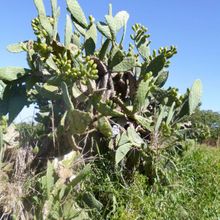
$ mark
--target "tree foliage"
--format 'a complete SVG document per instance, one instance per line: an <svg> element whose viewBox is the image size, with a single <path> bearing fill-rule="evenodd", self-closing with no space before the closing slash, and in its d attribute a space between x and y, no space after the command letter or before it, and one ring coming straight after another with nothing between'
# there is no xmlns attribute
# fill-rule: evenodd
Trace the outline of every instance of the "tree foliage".
<svg viewBox="0 0 220 220"><path fill-rule="evenodd" d="M219 138L220 132L220 114L211 110L201 110L197 109L194 114L190 117L190 119L192 123L192 127L198 134L197 136L201 135L200 136L199 141L202 142L206 142L212 145L216 145Z"/></svg>

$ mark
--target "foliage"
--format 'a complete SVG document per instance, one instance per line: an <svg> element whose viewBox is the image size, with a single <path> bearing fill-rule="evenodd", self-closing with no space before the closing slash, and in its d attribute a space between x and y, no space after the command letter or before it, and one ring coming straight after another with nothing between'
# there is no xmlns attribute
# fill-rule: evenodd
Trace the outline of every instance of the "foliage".
<svg viewBox="0 0 220 220"><path fill-rule="evenodd" d="M40 124L36 124L36 125L29 123L24 122L16 125L16 129L19 133L19 141L20 147L29 147L31 146L35 148L36 149L38 148L38 144L39 140L42 135L42 125Z"/></svg>
<svg viewBox="0 0 220 220"><path fill-rule="evenodd" d="M108 180L113 187L115 181L124 187L134 181L135 173L138 172L143 175L148 186L158 183L162 185L170 185L169 175L175 165L173 157L182 155L187 146L187 133L189 129L184 126L184 119L193 113L199 104L202 90L201 80L197 80L193 83L192 88L187 90L185 94L180 95L177 88L164 88L169 75L168 68L170 64L170 58L177 53L175 46L160 48L151 52L149 48L150 42L147 30L142 24L136 24L132 26L133 33L131 37L132 42L126 50L123 45L129 14L125 11L121 11L113 16L111 4L104 21L96 22L93 16L86 17L77 0L67 0L67 11L64 42L61 42L58 32L58 21L60 10L56 0L51 0L52 12L49 17L42 0L33 0L39 15L31 21L36 40L28 40L8 46L8 50L15 53L26 52L28 68L16 67L0 67L0 117L8 116L9 125L25 105L36 104L39 110L35 118L38 127L33 128L24 124L19 127L21 146L33 148L39 150L32 164L36 169L37 174L42 167L47 170L45 175L37 177L34 186L40 193L33 197L33 214L39 219L73 219L78 209L83 212L88 209L91 218L94 214L103 219L111 215L110 203L115 213L117 196L114 187L105 189L102 193L97 189L87 187L86 191L80 189L80 197L78 203L70 198L78 194L75 186L85 178L90 171L85 171L87 165L74 179L61 176L73 170L74 160L70 160L70 167L65 168L66 164L62 164L60 173L55 169L49 159L64 157L69 154L80 155L81 160L86 164L91 155L95 159L95 164L105 167L111 167L116 174L100 173L96 175L103 175L100 182ZM102 40L101 45L96 42L100 36ZM2 147L2 134L0 130L0 143ZM104 213L99 214L105 206Z"/></svg>
<svg viewBox="0 0 220 220"><path fill-rule="evenodd" d="M48 162L47 167L46 174L39 177L35 180L36 185L34 186L37 191L37 194L33 191L34 197L27 198L32 202L33 208L34 218L37 219L77 219L88 219L87 213L79 207L76 201L73 197L76 197L77 190L76 187L88 175L90 171L90 167L88 166L83 169L76 175L71 176L71 170L67 166L59 167L60 169L57 174L54 168L54 164ZM62 165L64 165L66 161L62 161Z"/></svg>
<svg viewBox="0 0 220 220"><path fill-rule="evenodd" d="M217 145L220 133L220 115L218 112L214 112L210 110L201 110L197 109L195 113L190 117L190 119L192 123L192 130L196 131L197 133L196 135L200 142L200 143L205 142L211 145Z"/></svg>
<svg viewBox="0 0 220 220"><path fill-rule="evenodd" d="M5 107L6 111L1 111L1 114L9 113L9 124L25 103L37 103L39 110L35 121L43 124L45 133L44 137L39 145L42 150L44 149L52 155L63 154L73 149L83 152L102 152L111 149L115 154L115 164L120 165L123 160L133 169L143 165L147 176L153 180L155 173L153 158L158 156L160 151L174 145L180 145L184 137L185 129L180 130L180 123L184 116L192 114L200 102L201 90L201 83L198 79L184 95L179 95L176 88L163 89L169 75L167 69L170 63L169 59L177 52L174 46L159 49L158 53L154 50L151 55L149 48L150 43L146 28L142 25L136 23L132 28L134 32L131 37L134 43L129 45L128 51L124 50L122 44L129 15L124 11L119 12L113 17L112 12L112 7L109 8L109 14L105 16L105 22L95 23L95 19L89 15L89 23L77 1L67 1L67 8L70 13L67 17L65 30L64 43L59 41L60 37L57 31L59 12L56 1L52 1L52 16L47 16L42 0L34 0L39 16L32 21L32 26L37 39L8 46L8 50L12 52L26 51L29 69L14 67L0 68L1 79L6 85L1 94L2 98L1 104ZM22 92L22 101L11 113L10 101L15 88ZM97 39L98 30L104 40L102 45L98 48ZM122 29L121 41L117 42L117 33ZM113 135L113 126L119 131ZM132 159L132 154L136 154L136 160ZM72 23L75 28L73 32Z"/></svg>
<svg viewBox="0 0 220 220"><path fill-rule="evenodd" d="M147 183L146 177L138 173L135 174L134 181L129 185L125 186L120 183L121 178L107 167L106 170L101 166L99 170L96 166L96 173L87 183L87 190L93 190L105 205L105 208L101 212L93 211L94 219L118 219L122 220L145 219L159 219L163 220L166 219L181 220L188 219L192 220L207 219L218 219L220 215L220 209L219 205L220 199L219 180L220 182L219 167L219 149L214 149L206 146L200 147L196 145L193 149L192 145L182 158L175 157L176 170L169 175L170 181L169 185L163 186L158 182L151 187Z"/></svg>
<svg viewBox="0 0 220 220"><path fill-rule="evenodd" d="M27 147L25 148L12 149L10 153L6 148L0 150L0 195L0 214L2 218L4 217L8 219L12 218L25 220L26 219L70 219L68 220L76 219L88 219L88 215L86 209L80 208L75 197L77 197L77 192L79 189L83 190L83 180L90 174L91 170L90 166L88 165L84 167L79 156L76 152L72 152L62 158L55 158L52 162L48 161L46 171L33 175L33 169L31 168L33 157L33 153Z"/></svg>

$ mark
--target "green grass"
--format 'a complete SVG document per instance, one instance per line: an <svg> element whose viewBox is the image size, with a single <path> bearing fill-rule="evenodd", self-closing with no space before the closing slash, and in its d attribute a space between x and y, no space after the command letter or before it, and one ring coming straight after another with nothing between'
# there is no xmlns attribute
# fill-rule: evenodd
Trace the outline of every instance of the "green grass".
<svg viewBox="0 0 220 220"><path fill-rule="evenodd" d="M182 170L180 173L180 178L185 189L181 197L180 203L184 204L184 208L187 210L191 217L191 219L220 219L220 150L218 149L203 146L198 149L188 154L180 164Z"/></svg>
<svg viewBox="0 0 220 220"><path fill-rule="evenodd" d="M95 182L91 182L90 189L94 191L98 199L101 199L106 208L105 211L93 213L93 219L131 220L138 219L154 220L183 220L181 219L194 220L215 220L220 219L220 151L219 149L202 146L189 150L182 158L177 160L177 171L169 175L170 184L166 186L162 186L158 183L151 187L147 185L145 177L139 174L136 174L134 182L126 188L122 186L116 178L109 177L105 172L101 178Z"/></svg>
<svg viewBox="0 0 220 220"><path fill-rule="evenodd" d="M93 170L80 187L68 192L64 197L71 200L65 199L60 200L58 197L54 198L54 206L60 208L61 205L56 206L56 203L61 204L65 207L72 202L78 202L77 207L90 215L91 219L100 220L106 219L113 220L220 220L220 148L215 148L204 146L192 147L185 152L181 157L175 156L176 169L166 170L167 178L165 185L160 182L156 182L153 186L149 186L148 182L145 176L135 172L134 181L128 183L123 179L121 170L115 170L114 164L112 164L111 158L105 158L104 161L99 160L93 166ZM45 204L45 199L41 196L47 193L41 193L38 188L33 191L34 195L29 196L30 204L35 205L34 209L38 208L37 204L34 198L39 200L39 204ZM82 197L86 194L95 196L85 200ZM64 218L63 210L59 215ZM98 203L102 203L103 207ZM71 217L66 219L74 219Z"/></svg>

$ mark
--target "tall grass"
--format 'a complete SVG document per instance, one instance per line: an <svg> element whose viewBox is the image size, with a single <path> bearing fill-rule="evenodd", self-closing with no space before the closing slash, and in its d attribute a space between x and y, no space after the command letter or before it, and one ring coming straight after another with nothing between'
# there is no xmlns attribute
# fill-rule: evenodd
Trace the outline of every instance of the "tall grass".
<svg viewBox="0 0 220 220"><path fill-rule="evenodd" d="M216 220L220 219L220 148L214 148L206 146L191 146L180 154L171 154L173 162L172 166L167 166L164 170L167 180L160 179L150 186L146 176L136 172L133 178L128 182L124 179L123 170L117 170L112 162L111 154L97 160L97 162L91 162L93 168L86 180L81 182L81 187L72 187L70 191L60 190L63 196L54 196L50 212L50 219L77 219L81 215L82 219L90 219L101 220L105 219L118 220L195 220ZM13 163L9 168L9 163L6 159L2 150L0 161L0 217L6 216L10 217L15 216L15 219L41 219L45 206L51 197L45 197L46 194L45 187L38 187L45 183L41 181L49 175L43 173L39 175L33 176L28 167L22 167L21 161L27 161L28 156L24 153L26 148L15 148L14 153L9 161ZM23 146L30 145L29 136L35 137L34 133L26 127L24 128L19 130L23 134L24 138ZM69 183L66 183L62 185L66 190ZM20 169L12 169L18 167Z"/></svg>
<svg viewBox="0 0 220 220"><path fill-rule="evenodd" d="M134 181L129 187L122 187L117 178L117 174L107 174L107 172L101 172L101 178L94 177L93 181L90 181L89 190L93 190L98 199L105 203L105 208L101 212L94 211L92 215L94 219L132 220L137 219L149 220L153 219L162 220L179 220L183 219L201 220L199 219L215 220L220 219L220 150L203 146L190 149L181 159L177 159L176 163L177 172L172 172L169 176L170 184L165 186L158 183L150 187L149 186L145 177L140 174L136 174Z"/></svg>

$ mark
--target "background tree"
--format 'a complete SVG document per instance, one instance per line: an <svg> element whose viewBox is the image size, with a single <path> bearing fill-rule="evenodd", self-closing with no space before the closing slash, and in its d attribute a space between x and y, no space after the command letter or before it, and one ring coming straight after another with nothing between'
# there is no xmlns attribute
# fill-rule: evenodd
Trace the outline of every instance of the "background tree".
<svg viewBox="0 0 220 220"><path fill-rule="evenodd" d="M220 113L216 112L214 112L211 110L204 110L196 109L195 113L190 117L190 119L192 123L192 127L195 131L199 129L200 129L200 136L201 134L200 141L201 142L207 142L207 143L212 145L216 145L220 134ZM203 129L203 132L201 132L202 131Z"/></svg>

